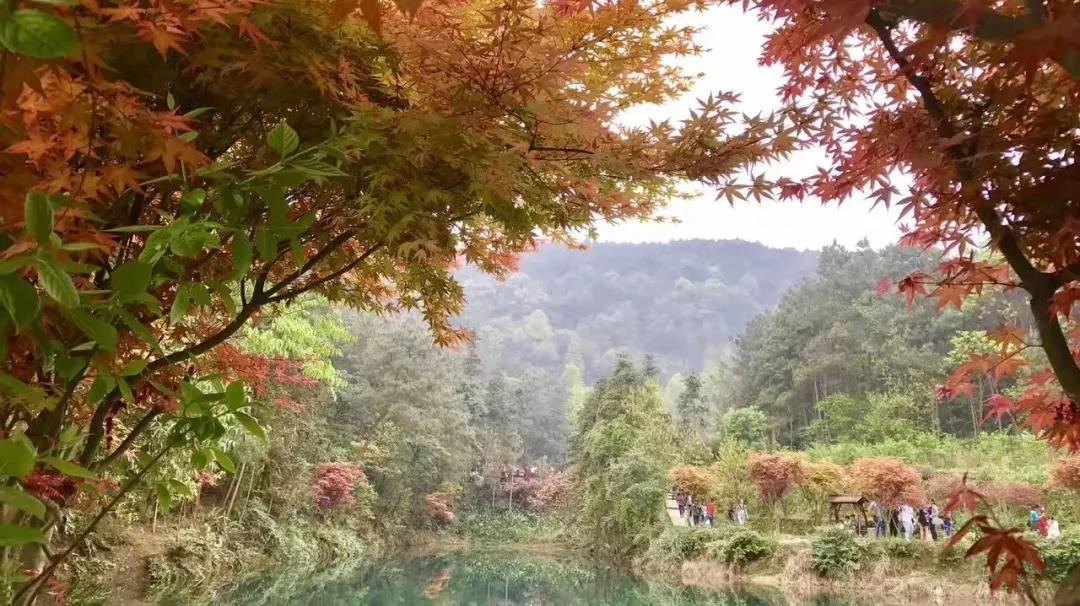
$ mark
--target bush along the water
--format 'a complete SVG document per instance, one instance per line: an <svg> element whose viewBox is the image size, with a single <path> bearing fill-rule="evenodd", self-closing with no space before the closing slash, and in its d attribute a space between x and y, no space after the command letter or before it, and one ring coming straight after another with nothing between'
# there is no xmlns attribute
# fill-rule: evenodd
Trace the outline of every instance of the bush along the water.
<svg viewBox="0 0 1080 606"><path fill-rule="evenodd" d="M877 558L887 558L893 560L906 560L915 558L927 551L925 547L926 544L918 541L907 541L901 538L893 537L886 537L869 542L864 546L868 555Z"/></svg>
<svg viewBox="0 0 1080 606"><path fill-rule="evenodd" d="M811 567L816 574L828 578L835 578L844 576L857 569L860 558L860 547L853 535L844 529L833 528L814 538L811 544Z"/></svg>
<svg viewBox="0 0 1080 606"><path fill-rule="evenodd" d="M1041 555L1046 566L1044 574L1048 578L1056 583L1060 583L1074 567L1080 565L1080 536L1068 536L1056 541L1039 541L1039 547Z"/></svg>
<svg viewBox="0 0 1080 606"><path fill-rule="evenodd" d="M769 556L774 550L774 544L760 533L749 529L739 529L726 538L713 541L707 545L706 552L709 557L737 566L743 566Z"/></svg>

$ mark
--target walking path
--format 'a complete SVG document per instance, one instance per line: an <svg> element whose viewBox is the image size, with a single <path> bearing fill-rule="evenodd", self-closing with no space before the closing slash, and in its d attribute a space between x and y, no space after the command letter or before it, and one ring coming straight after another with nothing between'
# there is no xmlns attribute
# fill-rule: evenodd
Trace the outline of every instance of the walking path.
<svg viewBox="0 0 1080 606"><path fill-rule="evenodd" d="M678 526L687 526L686 520L680 519L678 507L673 495L669 493L666 496L665 502L668 515L673 525Z"/></svg>

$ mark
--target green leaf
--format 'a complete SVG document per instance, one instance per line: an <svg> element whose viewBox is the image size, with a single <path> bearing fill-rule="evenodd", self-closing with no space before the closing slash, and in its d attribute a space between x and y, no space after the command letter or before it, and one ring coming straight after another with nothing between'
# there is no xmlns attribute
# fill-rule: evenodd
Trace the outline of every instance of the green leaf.
<svg viewBox="0 0 1080 606"><path fill-rule="evenodd" d="M147 291L151 282L152 266L147 262L135 260L124 263L112 271L111 284L115 297L120 301L129 301L134 297Z"/></svg>
<svg viewBox="0 0 1080 606"><path fill-rule="evenodd" d="M245 429L249 433L259 439L263 443L267 443L267 437L264 429L256 419L244 413L236 411L233 414L236 419Z"/></svg>
<svg viewBox="0 0 1080 606"><path fill-rule="evenodd" d="M243 381L234 381L229 383L225 390L225 402L229 409L235 410L243 407L246 403L245 391Z"/></svg>
<svg viewBox="0 0 1080 606"><path fill-rule="evenodd" d="M155 231L148 237L142 250L139 255L138 260L152 264L157 263L168 249L174 233L168 229L160 229Z"/></svg>
<svg viewBox="0 0 1080 606"><path fill-rule="evenodd" d="M198 470L203 470L209 465L209 455L204 449L194 450L191 456L191 466Z"/></svg>
<svg viewBox="0 0 1080 606"><path fill-rule="evenodd" d="M75 32L68 24L53 13L27 9L17 10L0 23L0 43L16 53L36 58L58 58L66 56L78 47L78 38Z"/></svg>
<svg viewBox="0 0 1080 606"><path fill-rule="evenodd" d="M196 108L182 115L187 118L193 119L205 114L211 111L213 111L213 107L204 106L202 107Z"/></svg>
<svg viewBox="0 0 1080 606"><path fill-rule="evenodd" d="M115 327L110 323L92 315L80 309L70 309L67 314L73 323L88 337L99 345L104 351L115 352L118 344L118 333Z"/></svg>
<svg viewBox="0 0 1080 606"><path fill-rule="evenodd" d="M48 243L49 236L53 234L53 209L47 194L41 191L32 191L27 193L24 206L24 218L26 230L29 236L40 244ZM4 28L0 24L0 29Z"/></svg>
<svg viewBox="0 0 1080 606"><path fill-rule="evenodd" d="M10 274L0 276L0 302L7 310L16 326L23 327L27 325L37 318L41 308L41 303L36 289L17 275Z"/></svg>
<svg viewBox="0 0 1080 606"><path fill-rule="evenodd" d="M211 451L215 460L222 469L228 473L232 474L236 472L236 467L233 461L227 454L220 450L212 448Z"/></svg>
<svg viewBox="0 0 1080 606"><path fill-rule="evenodd" d="M255 233L255 246L260 258L267 261L275 259L277 255L277 238L270 230L264 227L258 227Z"/></svg>
<svg viewBox="0 0 1080 606"><path fill-rule="evenodd" d="M185 484L175 479L168 480L168 485L173 492L180 494L188 498L193 498L194 496L190 488Z"/></svg>
<svg viewBox="0 0 1080 606"><path fill-rule="evenodd" d="M143 371L147 364L147 360L142 358L132 360L126 364L120 372L120 375L125 377L137 375Z"/></svg>
<svg viewBox="0 0 1080 606"><path fill-rule="evenodd" d="M92 480L97 479L97 475L93 472L75 463L56 457L43 457L40 460L66 475L79 478Z"/></svg>
<svg viewBox="0 0 1080 606"><path fill-rule="evenodd" d="M290 168L310 177L344 177L349 175L332 165L318 160L307 160L300 160L290 164Z"/></svg>
<svg viewBox="0 0 1080 606"><path fill-rule="evenodd" d="M48 403L48 397L44 391L38 387L32 386L6 373L0 371L0 393L5 391L18 398L21 398L34 407Z"/></svg>
<svg viewBox="0 0 1080 606"><path fill-rule="evenodd" d="M277 151L282 158L296 150L300 142L298 134L285 121L281 121L267 134L267 143L273 150Z"/></svg>
<svg viewBox="0 0 1080 606"><path fill-rule="evenodd" d="M11 438L0 441L0 478L14 477L21 478L25 476L33 469L35 453L21 440Z"/></svg>
<svg viewBox="0 0 1080 606"><path fill-rule="evenodd" d="M185 210L192 211L199 209L205 201L207 194L206 190L201 188L196 188L184 193L181 199L182 206Z"/></svg>
<svg viewBox="0 0 1080 606"><path fill-rule="evenodd" d="M11 274L32 262L33 257L29 255L22 255L1 261L0 262L0 275ZM0 245L0 249L7 248Z"/></svg>
<svg viewBox="0 0 1080 606"><path fill-rule="evenodd" d="M51 5L64 6L75 6L79 4L79 0L32 0L39 4Z"/></svg>
<svg viewBox="0 0 1080 606"><path fill-rule="evenodd" d="M29 514L39 519L43 519L46 512L46 507L42 502L32 495L19 488L11 487L0 487L0 503L4 503Z"/></svg>
<svg viewBox="0 0 1080 606"><path fill-rule="evenodd" d="M171 495L166 484L159 483L154 485L154 489L156 494L159 507L166 513L168 512L171 506Z"/></svg>
<svg viewBox="0 0 1080 606"><path fill-rule="evenodd" d="M70 276L62 269L56 265L55 260L51 259L38 259L35 265L38 273L39 283L48 295L62 306L72 308L79 306L79 293Z"/></svg>
<svg viewBox="0 0 1080 606"><path fill-rule="evenodd" d="M177 288L173 303L171 307L169 316L171 324L178 324L186 315L188 311L190 303L190 284L180 284Z"/></svg>
<svg viewBox="0 0 1080 606"><path fill-rule="evenodd" d="M86 366L88 362L87 358L76 356L58 355L54 362L54 366L58 375L65 380L69 380L74 377Z"/></svg>
<svg viewBox="0 0 1080 606"><path fill-rule="evenodd" d="M148 345L157 353L163 353L156 339L149 329L143 324L132 313L122 309L119 313L121 319L124 323L135 336Z"/></svg>
<svg viewBox="0 0 1080 606"><path fill-rule="evenodd" d="M59 247L66 252L80 252L90 250L95 250L103 247L99 244L88 242L75 242L71 243L63 244Z"/></svg>
<svg viewBox="0 0 1080 606"><path fill-rule="evenodd" d="M134 403L134 396L129 384L125 379L118 377L116 380L116 385L124 402L130 403Z"/></svg>
<svg viewBox="0 0 1080 606"><path fill-rule="evenodd" d="M42 531L36 528L6 524L0 525L0 547L15 547L35 543L45 544L46 540Z"/></svg>
<svg viewBox="0 0 1080 606"><path fill-rule="evenodd" d="M115 378L107 374L102 374L97 377L91 387L87 394L87 399L89 404L95 404L100 401L108 394L112 391L115 386Z"/></svg>

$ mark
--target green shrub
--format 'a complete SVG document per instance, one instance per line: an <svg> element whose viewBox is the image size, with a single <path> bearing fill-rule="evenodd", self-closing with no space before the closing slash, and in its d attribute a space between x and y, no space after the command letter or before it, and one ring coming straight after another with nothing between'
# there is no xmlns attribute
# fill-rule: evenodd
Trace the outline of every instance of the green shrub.
<svg viewBox="0 0 1080 606"><path fill-rule="evenodd" d="M921 542L917 541L909 541L899 538L894 537L874 539L866 544L866 551L869 556L880 558L887 558L897 560L913 559L925 554L926 550Z"/></svg>
<svg viewBox="0 0 1080 606"><path fill-rule="evenodd" d="M714 559L738 566L742 566L766 557L774 551L774 544L756 531L748 529L739 529L729 536L709 543L706 548L707 554Z"/></svg>
<svg viewBox="0 0 1080 606"><path fill-rule="evenodd" d="M860 558L860 547L858 542L852 534L845 529L833 528L814 538L811 544L811 568L820 576L831 578L843 576L857 569Z"/></svg>
<svg viewBox="0 0 1080 606"><path fill-rule="evenodd" d="M1042 557L1046 565L1045 573L1046 577L1059 584L1075 566L1080 565L1080 536L1067 536L1055 541L1040 541L1039 546Z"/></svg>
<svg viewBox="0 0 1080 606"><path fill-rule="evenodd" d="M704 555L707 545L725 538L726 534L723 529L697 529L686 527L669 527L656 537L650 546L652 550L668 555L674 556L681 560L693 559Z"/></svg>

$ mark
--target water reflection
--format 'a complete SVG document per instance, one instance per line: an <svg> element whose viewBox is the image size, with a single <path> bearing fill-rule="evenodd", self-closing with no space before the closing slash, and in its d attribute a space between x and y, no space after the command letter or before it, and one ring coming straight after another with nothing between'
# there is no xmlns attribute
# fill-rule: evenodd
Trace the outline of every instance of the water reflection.
<svg viewBox="0 0 1080 606"><path fill-rule="evenodd" d="M469 606L788 606L789 602L779 593L766 590L751 590L717 593L640 579L625 573L554 558L512 556L507 554L466 552L397 562L377 568L323 571L316 574L281 574L248 583L213 600L217 604L241 606L335 606L339 605L398 606L460 605ZM799 606L857 606L856 602L844 598L822 597L799 602ZM206 600L174 600L161 603L180 605L206 604Z"/></svg>

